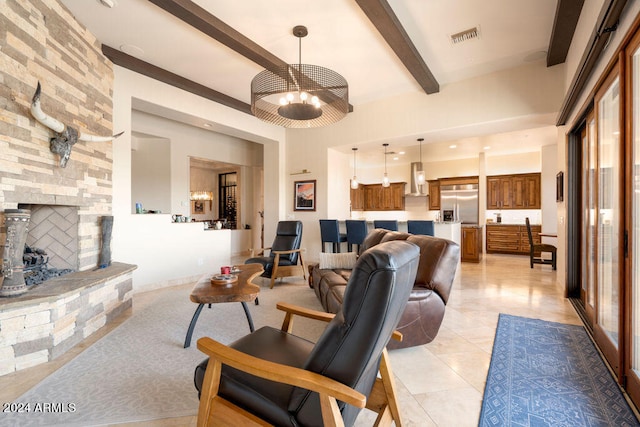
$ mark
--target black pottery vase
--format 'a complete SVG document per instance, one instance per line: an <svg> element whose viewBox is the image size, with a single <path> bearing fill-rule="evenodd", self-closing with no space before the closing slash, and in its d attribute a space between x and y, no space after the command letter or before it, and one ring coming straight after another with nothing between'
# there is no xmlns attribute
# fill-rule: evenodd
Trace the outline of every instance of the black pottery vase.
<svg viewBox="0 0 640 427"><path fill-rule="evenodd" d="M113 224L113 216L102 216L101 225L101 247L98 265L99 268L104 268L108 267L111 263L111 239Z"/></svg>

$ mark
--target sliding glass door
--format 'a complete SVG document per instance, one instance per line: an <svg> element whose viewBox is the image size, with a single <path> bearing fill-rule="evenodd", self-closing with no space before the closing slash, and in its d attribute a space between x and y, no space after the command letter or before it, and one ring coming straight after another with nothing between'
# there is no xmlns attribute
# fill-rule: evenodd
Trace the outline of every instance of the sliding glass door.
<svg viewBox="0 0 640 427"><path fill-rule="evenodd" d="M621 84L616 67L597 94L595 99L596 111L597 140L596 161L597 166L595 227L596 257L597 261L595 275L596 299L596 316L594 328L595 338L614 371L620 376L620 356L621 300L620 238L621 234L622 203L621 190L622 166L620 126L621 108Z"/></svg>
<svg viewBox="0 0 640 427"><path fill-rule="evenodd" d="M580 150L574 150L574 155L581 167L580 213L574 213L580 217L580 264L573 263L574 272L580 265L580 295L586 320L593 328L594 339L613 371L618 381L626 390L636 405L640 405L640 25L634 37L630 39L618 56L619 60L608 67L608 74L603 76L593 99L593 109L573 133L574 138L580 132Z"/></svg>
<svg viewBox="0 0 640 427"><path fill-rule="evenodd" d="M630 343L627 358L629 368L626 373L628 380L628 392L636 403L640 402L640 244L640 36L636 36L627 50L627 58L629 81L629 101L630 129L628 137L627 164L628 171L625 183L627 188L627 229L629 233L626 237L630 248L626 272L628 279L628 284L627 288L630 295L631 306L629 318L630 329L627 335Z"/></svg>
<svg viewBox="0 0 640 427"><path fill-rule="evenodd" d="M587 117L586 126L581 130L582 150L582 191L581 198L582 202L581 259L581 290L580 295L585 311L586 318L590 326L594 325L595 314L596 252L595 240L596 218L596 160L597 140L594 114L592 113Z"/></svg>

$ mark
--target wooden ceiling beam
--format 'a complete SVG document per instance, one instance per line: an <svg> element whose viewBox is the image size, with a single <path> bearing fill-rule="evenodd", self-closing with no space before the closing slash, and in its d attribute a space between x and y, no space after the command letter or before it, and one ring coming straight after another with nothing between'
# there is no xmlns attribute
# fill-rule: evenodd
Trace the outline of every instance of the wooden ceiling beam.
<svg viewBox="0 0 640 427"><path fill-rule="evenodd" d="M246 103L188 79L124 53L119 50L103 44L102 49L103 54L115 64L178 88L245 113L252 115L251 106Z"/></svg>
<svg viewBox="0 0 640 427"><path fill-rule="evenodd" d="M189 0L147 0L167 12L239 54L259 65L277 74L288 66L287 62L277 57L219 19L200 6ZM353 112L353 107L350 103L348 111Z"/></svg>
<svg viewBox="0 0 640 427"><path fill-rule="evenodd" d="M358 5L373 24L407 69L427 94L430 94L439 92L439 84L431 72L390 6L386 0L356 0Z"/></svg>
<svg viewBox="0 0 640 427"><path fill-rule="evenodd" d="M216 17L200 6L189 0L147 0L149 1L162 9L217 41L222 44L259 65L267 69L273 69L277 67L286 67L287 63L260 46Z"/></svg>
<svg viewBox="0 0 640 427"><path fill-rule="evenodd" d="M583 6L584 0L558 0L551 37L547 54L547 67L559 64L564 63L566 59L579 18Z"/></svg>

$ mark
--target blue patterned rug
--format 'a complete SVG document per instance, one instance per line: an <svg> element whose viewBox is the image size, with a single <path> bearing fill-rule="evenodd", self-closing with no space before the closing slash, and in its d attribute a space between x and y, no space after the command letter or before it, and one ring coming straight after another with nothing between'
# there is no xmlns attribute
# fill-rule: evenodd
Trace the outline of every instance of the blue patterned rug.
<svg viewBox="0 0 640 427"><path fill-rule="evenodd" d="M483 427L492 426L570 427L577 426L640 426L635 416L586 332L584 327L500 314L491 361L486 383L479 426Z"/></svg>

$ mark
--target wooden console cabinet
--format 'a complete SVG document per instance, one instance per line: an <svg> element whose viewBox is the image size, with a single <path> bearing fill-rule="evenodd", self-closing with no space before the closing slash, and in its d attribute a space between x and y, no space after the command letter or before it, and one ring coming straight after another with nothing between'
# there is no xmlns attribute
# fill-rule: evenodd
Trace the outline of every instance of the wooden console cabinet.
<svg viewBox="0 0 640 427"><path fill-rule="evenodd" d="M496 176L487 176L487 210L510 209L541 209L541 173L531 173L529 174L504 175Z"/></svg>
<svg viewBox="0 0 640 427"><path fill-rule="evenodd" d="M487 253L495 253L520 254L529 255L530 249L527 232L526 225L508 224L486 224L486 249ZM531 225L532 235L534 244L540 243L540 239L541 225Z"/></svg>

